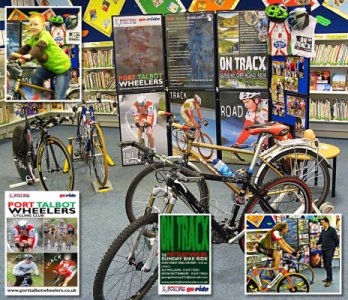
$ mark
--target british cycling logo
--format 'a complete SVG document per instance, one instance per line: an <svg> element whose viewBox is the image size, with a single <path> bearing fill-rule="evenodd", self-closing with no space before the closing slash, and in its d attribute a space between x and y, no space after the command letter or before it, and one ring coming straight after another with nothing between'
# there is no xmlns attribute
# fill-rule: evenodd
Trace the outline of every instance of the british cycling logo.
<svg viewBox="0 0 348 300"><path fill-rule="evenodd" d="M176 292L185 292L185 286L162 286L162 291L163 293Z"/></svg>
<svg viewBox="0 0 348 300"><path fill-rule="evenodd" d="M61 194L60 193L59 198L66 198L64 197L75 198L76 196L76 194L72 193L67 193L69 194Z"/></svg>
<svg viewBox="0 0 348 300"><path fill-rule="evenodd" d="M25 194L23 193L19 194L15 193L10 193L9 196L9 198L29 198L30 196L30 194Z"/></svg>

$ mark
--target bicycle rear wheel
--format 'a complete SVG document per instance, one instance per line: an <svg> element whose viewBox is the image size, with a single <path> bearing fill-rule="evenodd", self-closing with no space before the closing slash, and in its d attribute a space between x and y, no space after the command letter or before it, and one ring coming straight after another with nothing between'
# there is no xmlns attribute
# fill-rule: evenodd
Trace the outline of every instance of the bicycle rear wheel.
<svg viewBox="0 0 348 300"><path fill-rule="evenodd" d="M158 272L158 260L156 256L152 262L151 270L147 271L141 270L148 258L152 248L151 243L158 234L158 214L150 214L142 217L127 226L114 241L104 256L98 268L94 282L93 291L93 295L95 300L110 299L140 299L144 296L157 280ZM148 238L143 235L144 229L152 233L152 238Z"/></svg>
<svg viewBox="0 0 348 300"><path fill-rule="evenodd" d="M39 178L42 186L46 191L72 191L74 187L74 173L73 166L70 155L62 142L58 138L54 137L48 137L46 140L40 143L37 154L37 165ZM64 171L64 164L67 163L67 167Z"/></svg>
<svg viewBox="0 0 348 300"><path fill-rule="evenodd" d="M307 279L304 275L296 273L292 273L288 275L289 279L285 276L281 278L277 285L277 292L280 293L297 293L295 292L302 293L308 293L310 290L310 285ZM291 285L293 289L292 291Z"/></svg>
<svg viewBox="0 0 348 300"><path fill-rule="evenodd" d="M314 282L315 274L313 269L309 264L300 262L294 262L294 265L289 267L289 272L294 272L299 273L305 276L308 280L310 284L314 284Z"/></svg>
<svg viewBox="0 0 348 300"><path fill-rule="evenodd" d="M207 148L203 148L198 147L198 151L202 157L206 160L210 159L213 155L213 149ZM198 136L197 141L201 143L211 144L212 146L213 142L209 135L205 133L201 132L202 133Z"/></svg>
<svg viewBox="0 0 348 300"><path fill-rule="evenodd" d="M312 198L310 188L302 181L296 177L287 176L287 177L276 178L263 186L260 190L259 195L255 195L247 202L241 217L240 220L238 232L244 231L244 224L245 214L283 213L292 214L290 213L303 214L310 213L312 206ZM244 253L245 241L244 235L239 241L240 248ZM273 210L270 210L264 203L265 199ZM261 195L265 195L262 199Z"/></svg>
<svg viewBox="0 0 348 300"><path fill-rule="evenodd" d="M25 128L22 126L18 126L14 129L13 133L12 142L13 157L16 168L19 176L23 182L25 182L27 178L28 174L28 170L27 163L28 158L27 154L29 150L29 145L26 138L25 132Z"/></svg>
<svg viewBox="0 0 348 300"><path fill-rule="evenodd" d="M180 152L184 152L187 146L187 138L185 132L182 130L174 129L175 133L176 144L178 149Z"/></svg>
<svg viewBox="0 0 348 300"><path fill-rule="evenodd" d="M101 130L98 124L94 122L91 132L90 139L91 143L91 147L92 161L95 174L98 182L101 187L105 186L107 182L108 176L108 172L107 155L105 141Z"/></svg>

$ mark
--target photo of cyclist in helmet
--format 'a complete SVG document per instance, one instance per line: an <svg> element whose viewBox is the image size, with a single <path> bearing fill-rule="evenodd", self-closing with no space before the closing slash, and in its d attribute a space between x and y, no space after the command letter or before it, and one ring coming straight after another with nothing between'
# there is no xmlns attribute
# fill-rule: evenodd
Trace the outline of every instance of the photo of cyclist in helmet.
<svg viewBox="0 0 348 300"><path fill-rule="evenodd" d="M206 126L208 125L208 121L204 119L201 112L201 108L202 100L199 95L195 94L193 98L186 99L184 103L182 104L181 109L181 115L186 124L190 126L198 128L200 126L199 125L195 119L195 115L194 111L196 111L197 117L205 127Z"/></svg>

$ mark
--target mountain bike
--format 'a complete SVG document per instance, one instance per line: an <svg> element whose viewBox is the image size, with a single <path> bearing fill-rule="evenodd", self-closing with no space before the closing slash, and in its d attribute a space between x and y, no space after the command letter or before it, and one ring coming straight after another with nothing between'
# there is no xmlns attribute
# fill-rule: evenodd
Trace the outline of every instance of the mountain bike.
<svg viewBox="0 0 348 300"><path fill-rule="evenodd" d="M179 124L174 120L170 119L168 123L177 131L182 130L183 126L188 130L184 130L187 138L187 146L183 155L179 156L160 158L158 162L153 162L136 176L131 183L127 191L125 203L127 217L131 223L138 217L143 215L143 209L147 204L155 185L159 188L163 185L165 189L166 179L174 163L180 163L184 166L188 166L197 171L201 171L198 167L189 161L190 157L196 160L207 169L214 174L219 174L216 169L203 159L200 154L194 151L192 147L206 147L210 149L225 150L231 153L242 154L246 154L253 157L255 166L260 165L253 180L256 185L261 186L266 182L284 176L294 176L304 180L311 190L314 199L318 199L313 207L319 206L324 202L329 191L330 178L327 160L319 154L319 150L313 147L313 142L305 139L297 139L285 141L275 141L275 145L268 149L261 152L265 140L276 136L276 131L280 124L273 122L261 125L255 125L248 128L250 134L260 134L255 148L260 147L259 152L201 143L194 142L195 132L195 128ZM217 200L213 199L216 203L210 202L209 190L205 181L189 183L189 189L199 196L201 204L205 206L211 206L218 210ZM159 211L163 211L166 201L155 201L154 205ZM236 196L239 192L235 186L228 182L223 182ZM180 212L186 212L186 206L181 203L176 209ZM242 176L248 171L242 168L234 172ZM290 130L287 126L282 125L284 130Z"/></svg>
<svg viewBox="0 0 348 300"><path fill-rule="evenodd" d="M283 265L288 265L288 271L291 273L300 273L306 277L311 285L314 284L314 280L315 276L313 268L308 264L300 261L301 257L289 256L282 260ZM251 266L247 267L247 275L251 275L255 267L260 269L261 268L267 268L271 267L273 260L274 259L268 258L263 262L258 262ZM259 275L261 280L271 282L275 276L274 270L268 270L260 270Z"/></svg>
<svg viewBox="0 0 348 300"><path fill-rule="evenodd" d="M210 180L220 182L228 182L234 185L238 192L239 201L248 202L236 227L235 223L238 212L235 205L232 209L230 218L218 221L212 213L213 243L227 243L232 244L237 242L244 252L244 214L258 211L258 205L266 213L275 212L298 213L305 213L310 211L312 203L311 193L307 185L296 177L283 177L272 181L262 187L258 187L251 182L251 172L244 177L228 177L219 175L200 173L179 164L174 163L167 179L165 189L155 187L143 212L144 216L131 223L114 241L100 263L94 282L94 299L116 298L123 299L141 299L157 279L157 220L158 214L152 214L155 210L153 206L156 196L156 192L167 193L162 198L166 203L164 213L171 213L176 203L182 201L195 213L209 213L209 209L196 198L186 186L186 182L197 182L205 180ZM136 147L143 152L143 160L150 163L154 158L166 160L165 156L159 154L135 142L124 142L120 145ZM117 269L117 264L124 270ZM249 169L253 169L254 165L252 163Z"/></svg>
<svg viewBox="0 0 348 300"><path fill-rule="evenodd" d="M16 57L17 60L12 60L7 63L7 69L14 79L12 86L10 82L8 83L10 87L7 91L6 99L7 101L16 100L54 100L55 93L54 90L23 81L23 70L21 65L18 60L20 58L25 59L21 54L16 53L12 53L11 56ZM67 91L66 96L66 100L80 100L80 88L76 85L70 87ZM25 92L25 88L30 88L33 92L32 99L29 99ZM59 100L65 100L63 99L56 99Z"/></svg>
<svg viewBox="0 0 348 300"><path fill-rule="evenodd" d="M173 136L175 136L176 144L180 152L184 152L187 147L187 143L188 143L186 134L182 130L178 130L174 129L173 132ZM210 136L206 133L202 132L201 126L202 124L199 120L198 122L198 127L197 125L194 141L201 143L212 144L213 144L213 141ZM213 149L205 149L202 147L198 147L198 151L201 156L206 160L208 160L212 158L213 154Z"/></svg>
<svg viewBox="0 0 348 300"><path fill-rule="evenodd" d="M73 120L75 120L76 113L77 111L77 131L74 140L76 145L74 148L74 153L72 153L73 149L69 148L70 155L73 155L73 160L82 160L89 164L90 172L91 174L91 168L90 161L92 161L93 169L98 183L102 188L106 185L108 177L108 164L105 140L99 125L96 121L92 104L88 109L89 113L89 118L87 118L87 108L83 105L80 112L76 106L73 107Z"/></svg>
<svg viewBox="0 0 348 300"><path fill-rule="evenodd" d="M293 293L308 293L310 290L310 284L307 278L302 274L289 271L289 267L293 262L289 259L284 259L285 267L254 267L251 275L247 275L246 288L247 293L269 292L272 287L276 286L276 293L284 293L288 292ZM268 282L266 287L262 286L265 281L261 279L260 271L262 272L267 270L272 271L278 270L279 274L273 278L272 282Z"/></svg>
<svg viewBox="0 0 348 300"><path fill-rule="evenodd" d="M21 277L25 277L24 278L21 284L19 285L22 287L28 287L32 285L28 283L31 282L32 282L31 275L31 273L27 273L25 274Z"/></svg>
<svg viewBox="0 0 348 300"><path fill-rule="evenodd" d="M58 115L55 117L51 117L47 120L35 115L35 119L29 123L27 115L27 106L21 106L20 115L25 118L25 127L18 126L14 129L12 142L13 156L16 168L21 179L30 185L38 181L35 175L35 169L37 169L40 182L44 190L59 191L69 191L73 190L74 184L74 172L72 162L65 146L59 139L49 134L48 129L50 127L57 126L68 118L62 118ZM40 137L33 138L32 129L39 130ZM15 187L23 184L15 184L10 187ZM64 163L67 166L64 168Z"/></svg>

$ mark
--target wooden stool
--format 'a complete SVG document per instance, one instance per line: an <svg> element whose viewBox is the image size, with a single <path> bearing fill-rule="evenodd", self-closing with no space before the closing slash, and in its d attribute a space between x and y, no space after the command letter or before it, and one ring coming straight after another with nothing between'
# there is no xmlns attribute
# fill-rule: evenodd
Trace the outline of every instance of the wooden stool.
<svg viewBox="0 0 348 300"><path fill-rule="evenodd" d="M337 157L340 153L340 149L336 146L329 144L323 143L319 143L319 151L321 155L327 159L333 159L332 178L332 197L335 197L336 177Z"/></svg>

